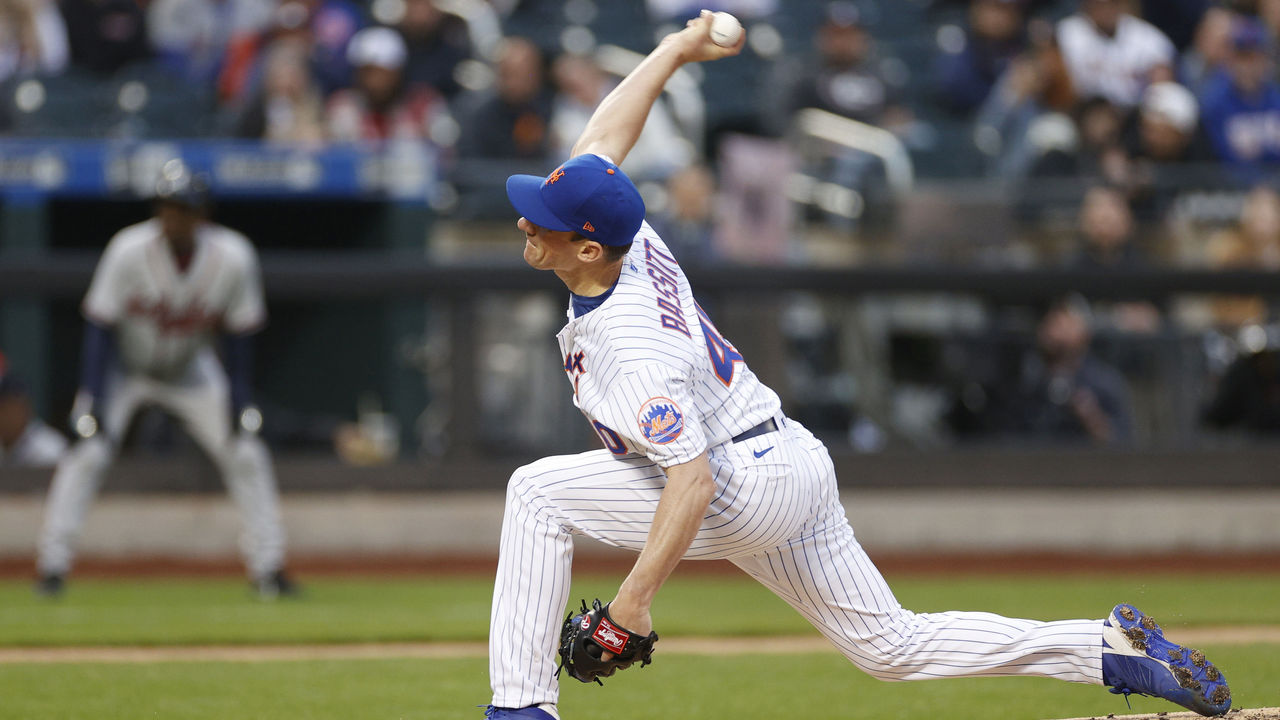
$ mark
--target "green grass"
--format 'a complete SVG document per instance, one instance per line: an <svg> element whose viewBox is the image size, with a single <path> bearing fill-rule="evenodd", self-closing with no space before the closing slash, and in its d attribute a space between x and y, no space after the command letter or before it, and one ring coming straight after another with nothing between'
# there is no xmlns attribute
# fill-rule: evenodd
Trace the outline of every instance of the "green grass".
<svg viewBox="0 0 1280 720"><path fill-rule="evenodd" d="M487 702L486 664L481 660L367 660L349 661L250 663L84 664L49 666L0 666L0 718L48 718L98 720L149 718L181 718L191 720L240 718L481 720L476 705ZM702 657L673 655L610 679L604 687L567 682L561 695L561 710L565 719L633 716L671 720L819 718L873 718L971 720L1011 720L1129 713L1124 701L1100 688L1033 678L978 679L886 684L860 674L834 653L796 656ZM1230 671L1238 706L1280 705L1280 692L1273 680L1280 672L1280 653L1272 646L1209 648L1210 656ZM1178 709L1163 701L1133 698L1134 713Z"/></svg>
<svg viewBox="0 0 1280 720"><path fill-rule="evenodd" d="M491 579L482 578L308 579L301 600L264 603L253 599L239 580L74 580L64 598L52 602L34 597L28 583L0 582L0 646L108 644L273 643L441 640L482 640L486 634ZM414 718L478 720L488 694L486 661L478 659L353 661L0 664L0 720L12 718L210 718ZM661 653L655 665L622 673L603 688L566 681L561 706L566 720L622 714L676 720L776 718L1027 719L1128 713L1123 700L1098 688L1025 678L883 684L860 673L835 653L806 655L750 655L716 658ZM1185 625L1280 624L1280 577L1260 573L1216 576L889 577L902 603L915 610L976 609L1034 618L1099 617L1117 601L1132 601L1173 629ZM665 636L814 633L792 610L744 578L682 574L661 593L654 620ZM1280 645L1208 647L1209 656L1228 674L1239 706L1280 706ZM577 577L572 598L611 597L618 577ZM1162 701L1134 698L1133 712L1177 709Z"/></svg>
<svg viewBox="0 0 1280 720"><path fill-rule="evenodd" d="M300 643L386 641L481 640L486 637L492 580L485 578L347 579L319 578L306 582L306 596L299 601L257 602L251 598L244 583L234 580L73 580L64 598L52 602L34 596L28 583L0 582L0 645ZM906 577L889 579L900 601L913 611L984 610L1012 616L1048 619L1101 617L1116 602L1133 602L1168 626L1224 624L1280 624L1280 576L1259 574L1222 576L1115 576L1073 575L1050 577ZM720 577L680 574L660 594L653 616L660 632L675 635L769 635L813 632L806 623L774 596L742 576ZM592 576L576 578L571 599L611 598L619 577Z"/></svg>

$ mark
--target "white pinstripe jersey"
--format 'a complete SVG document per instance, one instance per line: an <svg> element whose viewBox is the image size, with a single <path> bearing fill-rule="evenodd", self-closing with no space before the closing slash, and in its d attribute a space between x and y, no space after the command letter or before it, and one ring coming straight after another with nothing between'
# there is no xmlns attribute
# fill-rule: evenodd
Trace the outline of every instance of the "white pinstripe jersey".
<svg viewBox="0 0 1280 720"><path fill-rule="evenodd" d="M90 320L115 328L118 352L124 371L165 380L175 379L183 373L200 350L209 345L216 331L239 333L250 331L265 323L265 306L256 251L241 233L208 221L197 227L194 253L185 272L179 269L161 231L159 220L152 219L121 229L108 244L97 267L81 310Z"/></svg>
<svg viewBox="0 0 1280 720"><path fill-rule="evenodd" d="M575 319L571 306L568 323L557 335L576 405L592 423L607 448L619 456L639 452L664 468L690 461L703 452L775 416L781 410L779 396L757 379L731 344L723 338L695 302L689 282L667 247L647 223L643 223L622 265L621 275L611 294L599 307Z"/></svg>

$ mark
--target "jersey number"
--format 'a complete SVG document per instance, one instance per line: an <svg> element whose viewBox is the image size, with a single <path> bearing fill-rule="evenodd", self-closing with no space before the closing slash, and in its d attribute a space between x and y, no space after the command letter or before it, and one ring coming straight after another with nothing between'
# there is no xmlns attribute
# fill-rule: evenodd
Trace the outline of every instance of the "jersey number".
<svg viewBox="0 0 1280 720"><path fill-rule="evenodd" d="M612 453L616 455L624 455L628 453L626 446L622 440L615 431L598 421L593 421L593 426L607 449Z"/></svg>
<svg viewBox="0 0 1280 720"><path fill-rule="evenodd" d="M735 370L735 363L744 362L744 357L723 338L703 309L697 304L697 309L701 328L705 337L709 356L715 373L719 380L727 387L732 383Z"/></svg>

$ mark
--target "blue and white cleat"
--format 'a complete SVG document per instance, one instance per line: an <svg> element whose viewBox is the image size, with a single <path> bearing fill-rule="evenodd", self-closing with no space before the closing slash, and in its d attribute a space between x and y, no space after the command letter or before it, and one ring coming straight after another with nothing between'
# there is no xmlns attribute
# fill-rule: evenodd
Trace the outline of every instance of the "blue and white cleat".
<svg viewBox="0 0 1280 720"><path fill-rule="evenodd" d="M496 707L491 705L486 708L484 717L488 720L560 720L554 715L536 706L514 709Z"/></svg>
<svg viewBox="0 0 1280 720"><path fill-rule="evenodd" d="M1218 668L1207 661L1201 651L1183 647L1169 642L1156 622L1131 605L1122 604L1116 606L1103 625L1102 675L1105 684L1111 687L1111 692L1126 695L1133 693L1163 698L1206 716L1222 715L1231 707L1231 695L1228 685Z"/></svg>

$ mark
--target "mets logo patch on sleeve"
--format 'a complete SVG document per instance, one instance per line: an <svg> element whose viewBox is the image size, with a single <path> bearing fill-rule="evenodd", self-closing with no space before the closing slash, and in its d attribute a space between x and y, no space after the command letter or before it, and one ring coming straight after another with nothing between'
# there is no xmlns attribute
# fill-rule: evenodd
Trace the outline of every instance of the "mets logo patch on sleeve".
<svg viewBox="0 0 1280 720"><path fill-rule="evenodd" d="M683 415L675 402L665 397L655 397L647 401L641 408L638 414L638 423L645 438L653 444L662 445L672 442L681 435L683 428Z"/></svg>

